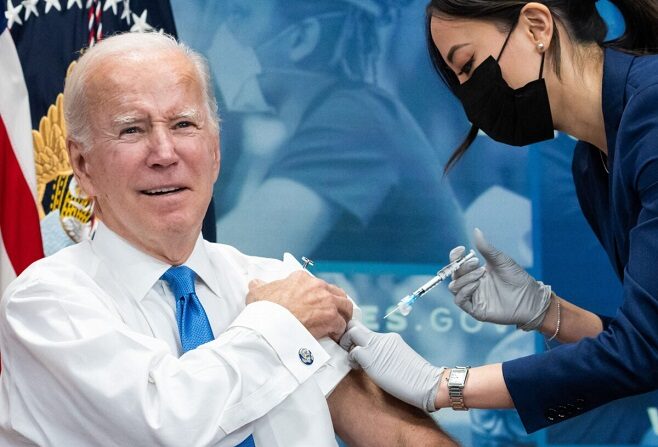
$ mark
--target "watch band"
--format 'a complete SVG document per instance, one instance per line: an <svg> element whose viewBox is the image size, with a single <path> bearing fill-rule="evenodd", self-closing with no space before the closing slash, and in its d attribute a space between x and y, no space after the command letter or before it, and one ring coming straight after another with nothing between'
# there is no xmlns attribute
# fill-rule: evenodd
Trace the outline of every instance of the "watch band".
<svg viewBox="0 0 658 447"><path fill-rule="evenodd" d="M463 395L463 391L470 367L457 366L451 369L450 374L447 380L448 382L449 401L453 410L460 411L465 411L469 409L465 404Z"/></svg>

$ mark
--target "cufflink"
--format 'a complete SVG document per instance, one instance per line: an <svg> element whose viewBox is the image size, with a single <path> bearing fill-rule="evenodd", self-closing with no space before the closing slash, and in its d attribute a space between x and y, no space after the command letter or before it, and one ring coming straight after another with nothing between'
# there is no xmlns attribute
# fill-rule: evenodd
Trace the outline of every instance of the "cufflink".
<svg viewBox="0 0 658 447"><path fill-rule="evenodd" d="M312 353L309 349L305 348L301 348L298 352L299 357L303 364L310 365L313 363L314 359Z"/></svg>

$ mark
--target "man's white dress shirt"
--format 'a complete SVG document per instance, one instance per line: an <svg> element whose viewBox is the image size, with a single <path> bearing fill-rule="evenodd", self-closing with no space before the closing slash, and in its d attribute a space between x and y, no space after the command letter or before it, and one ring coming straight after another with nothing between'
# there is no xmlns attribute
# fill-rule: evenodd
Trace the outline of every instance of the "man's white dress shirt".
<svg viewBox="0 0 658 447"><path fill-rule="evenodd" d="M329 338L318 343L296 318L283 307L267 301L244 305L250 279L258 278L269 281L287 276L295 267L281 261L247 256L229 246L210 243L199 237L192 254L185 264L197 273L196 290L208 316L216 339L182 355L176 319L174 298L166 282L158 278L171 266L141 252L101 224L92 240L69 247L32 265L6 289L0 307L0 348L2 364L0 379L0 446L32 445L66 447L85 446L235 446L252 433L258 447L299 446L337 446L325 397L350 370L346 353ZM314 362L299 353L309 349Z"/></svg>

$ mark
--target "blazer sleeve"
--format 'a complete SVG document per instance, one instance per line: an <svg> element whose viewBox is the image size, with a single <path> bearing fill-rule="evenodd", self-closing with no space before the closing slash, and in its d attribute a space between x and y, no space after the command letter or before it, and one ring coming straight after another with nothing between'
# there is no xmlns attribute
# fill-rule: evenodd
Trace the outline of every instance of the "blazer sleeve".
<svg viewBox="0 0 658 447"><path fill-rule="evenodd" d="M623 290L623 303L615 317L596 338L586 338L575 344L564 345L547 352L503 363L505 382L526 430L532 432L577 415L614 400L656 389L658 382L658 278L656 267L658 252L658 111L658 84L652 84L634 94L630 99L621 119L616 146L619 150L620 190L615 191L619 206L633 206L640 209L636 222L630 225L628 261L624 269Z"/></svg>

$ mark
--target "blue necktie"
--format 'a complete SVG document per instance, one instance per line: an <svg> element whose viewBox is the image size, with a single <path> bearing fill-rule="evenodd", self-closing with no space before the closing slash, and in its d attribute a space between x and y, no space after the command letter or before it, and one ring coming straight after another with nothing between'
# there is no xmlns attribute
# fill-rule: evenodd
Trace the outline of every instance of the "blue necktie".
<svg viewBox="0 0 658 447"><path fill-rule="evenodd" d="M188 267L181 265L170 268L160 277L168 283L176 299L176 314L182 348L186 352L214 339L213 333L206 314L195 291L194 279L196 275L194 271ZM251 435L236 447L256 447Z"/></svg>
<svg viewBox="0 0 658 447"><path fill-rule="evenodd" d="M183 265L170 268L161 276L169 285L176 299L176 314L182 348L184 353L198 346L214 339L214 336L206 314L195 291L194 279L196 275L195 272L188 267Z"/></svg>

